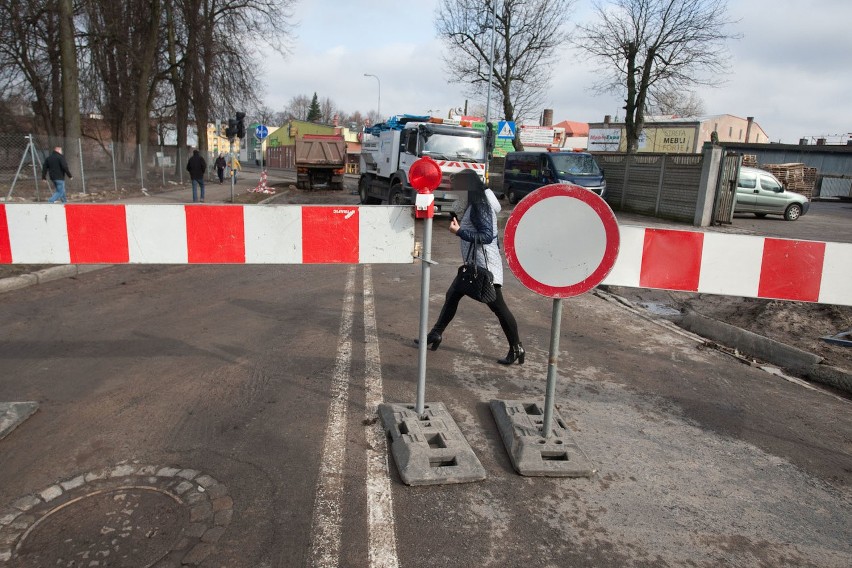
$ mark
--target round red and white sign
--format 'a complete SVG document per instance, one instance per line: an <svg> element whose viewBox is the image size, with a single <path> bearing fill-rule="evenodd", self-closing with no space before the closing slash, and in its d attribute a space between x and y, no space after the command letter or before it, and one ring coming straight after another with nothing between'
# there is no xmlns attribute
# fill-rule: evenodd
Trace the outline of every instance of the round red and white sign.
<svg viewBox="0 0 852 568"><path fill-rule="evenodd" d="M618 225L614 214L606 202L596 194L579 186L568 184L555 184L542 187L525 197L514 209L508 220L505 231L505 250L510 269L527 288L542 295L554 298L572 297L586 292L599 284L610 272L618 255L620 240Z"/></svg>

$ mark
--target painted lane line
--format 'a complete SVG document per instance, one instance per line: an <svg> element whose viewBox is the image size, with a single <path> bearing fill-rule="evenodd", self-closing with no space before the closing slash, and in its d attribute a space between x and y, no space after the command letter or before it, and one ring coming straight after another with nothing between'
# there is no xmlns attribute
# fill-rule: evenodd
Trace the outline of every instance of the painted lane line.
<svg viewBox="0 0 852 568"><path fill-rule="evenodd" d="M377 406L383 402L383 391L380 354L377 330L371 265L364 265L364 298L365 362L365 384L367 460L366 484L368 507L368 545L369 567L374 568L397 568L399 564L396 547L395 524L388 461L387 439L381 424L377 419Z"/></svg>
<svg viewBox="0 0 852 568"><path fill-rule="evenodd" d="M341 516L340 512L343 489L343 471L346 437L346 420L348 401L348 388L351 372L353 311L354 297L355 267L351 266L348 271L338 345L330 392L331 396L318 476L311 531L312 538L309 558L312 566L319 568L337 568L340 564L339 560L341 544Z"/></svg>

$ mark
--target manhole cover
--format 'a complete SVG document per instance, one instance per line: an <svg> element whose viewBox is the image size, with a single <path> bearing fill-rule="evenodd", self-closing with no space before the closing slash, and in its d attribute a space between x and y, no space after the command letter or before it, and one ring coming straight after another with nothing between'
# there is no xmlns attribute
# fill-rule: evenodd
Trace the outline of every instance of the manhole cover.
<svg viewBox="0 0 852 568"><path fill-rule="evenodd" d="M79 475L18 499L0 511L0 568L62 567L67 568L95 567L135 568L169 566L197 566L213 553L216 544L230 524L233 512L233 502L225 486L210 476L196 470L148 465L124 464L111 468Z"/></svg>
<svg viewBox="0 0 852 568"><path fill-rule="evenodd" d="M154 488L132 487L93 493L77 499L50 511L35 524L23 537L17 552L18 564L22 566L88 566L91 561L99 561L100 565L131 568L149 566L169 553L180 538L182 525L189 519L189 509L176 498Z"/></svg>

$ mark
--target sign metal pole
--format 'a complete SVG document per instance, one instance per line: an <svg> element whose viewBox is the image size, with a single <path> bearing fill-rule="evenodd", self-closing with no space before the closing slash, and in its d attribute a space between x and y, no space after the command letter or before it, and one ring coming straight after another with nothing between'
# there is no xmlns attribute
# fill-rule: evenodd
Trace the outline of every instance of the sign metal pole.
<svg viewBox="0 0 852 568"><path fill-rule="evenodd" d="M546 438L550 437L552 433L551 425L553 416L559 347L563 306L562 298L554 298L553 300L550 343L547 373L546 392L544 414L542 428L542 436Z"/></svg>
<svg viewBox="0 0 852 568"><path fill-rule="evenodd" d="M234 156L234 145L233 138L229 139L230 144L229 151L229 158L231 170L230 175L231 186L230 189L231 203L234 203L234 191L235 179Z"/></svg>
<svg viewBox="0 0 852 568"><path fill-rule="evenodd" d="M426 361L429 293L430 288L431 254L432 228L433 222L432 217L426 217L424 221L424 227L422 261L421 295L420 308L419 343L418 370L418 381L416 399L416 411L419 417L423 415L425 407Z"/></svg>

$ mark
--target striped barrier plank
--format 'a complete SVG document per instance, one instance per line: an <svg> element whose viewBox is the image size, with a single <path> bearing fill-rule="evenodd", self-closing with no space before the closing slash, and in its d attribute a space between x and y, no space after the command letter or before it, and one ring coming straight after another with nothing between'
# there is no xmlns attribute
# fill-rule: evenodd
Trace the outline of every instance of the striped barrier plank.
<svg viewBox="0 0 852 568"><path fill-rule="evenodd" d="M297 206L181 205L143 205L77 204L64 206L43 204L0 204L0 264L234 264L413 263L414 221L410 207Z"/></svg>
<svg viewBox="0 0 852 568"><path fill-rule="evenodd" d="M82 204L76 205L0 204L0 263L31 264L189 264L412 263L414 248L414 223L410 206L346 206L130 205ZM796 240L719 233L649 228L620 225L620 250L613 269L602 283L608 285L845 305L852 305L852 244Z"/></svg>
<svg viewBox="0 0 852 568"><path fill-rule="evenodd" d="M852 305L852 244L783 239L756 236L635 227L622 225L620 229L620 251L614 267L602 284L747 297L845 305Z"/></svg>

